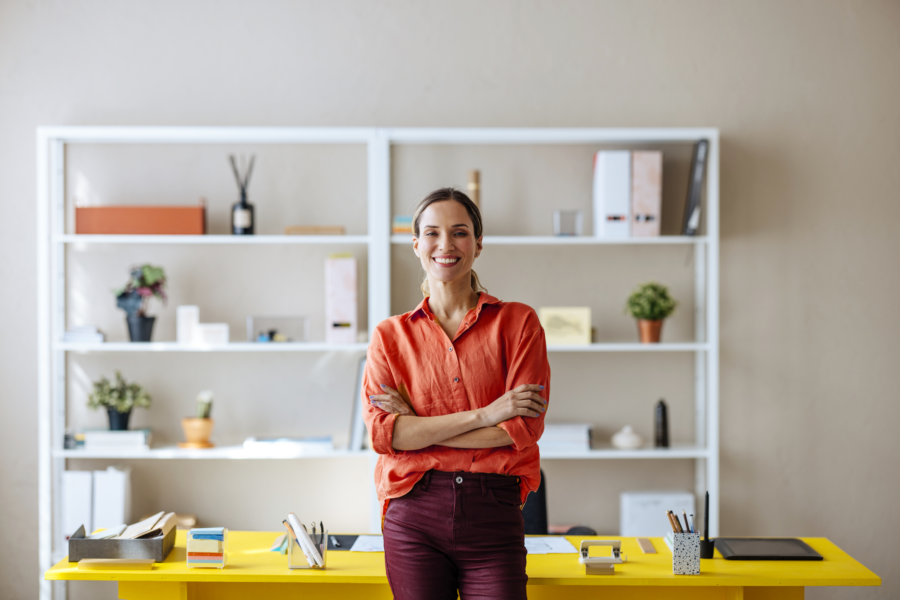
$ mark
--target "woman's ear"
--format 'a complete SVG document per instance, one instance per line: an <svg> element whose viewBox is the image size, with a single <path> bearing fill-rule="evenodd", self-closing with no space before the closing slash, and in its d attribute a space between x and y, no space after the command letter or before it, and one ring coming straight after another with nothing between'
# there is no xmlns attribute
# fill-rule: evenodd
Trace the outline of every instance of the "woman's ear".
<svg viewBox="0 0 900 600"><path fill-rule="evenodd" d="M479 256L483 248L482 239L484 238L480 237L477 240L475 257Z"/></svg>
<svg viewBox="0 0 900 600"><path fill-rule="evenodd" d="M413 246L414 252L417 257L419 256L418 247L418 239L415 237L413 237Z"/></svg>

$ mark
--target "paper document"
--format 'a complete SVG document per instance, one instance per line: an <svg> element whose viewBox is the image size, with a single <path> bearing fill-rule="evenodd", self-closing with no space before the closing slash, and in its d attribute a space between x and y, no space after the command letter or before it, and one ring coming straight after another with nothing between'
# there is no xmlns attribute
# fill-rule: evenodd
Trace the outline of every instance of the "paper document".
<svg viewBox="0 0 900 600"><path fill-rule="evenodd" d="M144 534L153 529L159 520L164 516L165 512L162 511L144 520L129 526L122 533L114 539L132 539Z"/></svg>
<svg viewBox="0 0 900 600"><path fill-rule="evenodd" d="M540 554L573 553L577 555L578 551L565 537L559 536L552 536L530 537L525 536L525 544L528 554Z"/></svg>
<svg viewBox="0 0 900 600"><path fill-rule="evenodd" d="M350 549L351 552L384 552L383 536L375 535L360 535L356 540Z"/></svg>

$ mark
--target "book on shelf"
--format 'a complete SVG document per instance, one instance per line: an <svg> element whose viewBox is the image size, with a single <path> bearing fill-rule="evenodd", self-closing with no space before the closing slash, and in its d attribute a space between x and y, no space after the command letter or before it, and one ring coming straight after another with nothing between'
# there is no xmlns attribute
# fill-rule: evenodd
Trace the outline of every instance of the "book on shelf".
<svg viewBox="0 0 900 600"><path fill-rule="evenodd" d="M704 139L697 142L694 148L691 165L690 176L684 214L682 234L686 236L696 236L699 229L700 223L702 186L707 165L709 141Z"/></svg>
<svg viewBox="0 0 900 600"><path fill-rule="evenodd" d="M67 343L102 343L106 340L104 334L98 330L95 326L86 325L84 326L74 326L69 328L64 332L63 341Z"/></svg>
<svg viewBox="0 0 900 600"><path fill-rule="evenodd" d="M152 434L149 428L142 429L118 431L108 430L87 430L83 431L84 443L84 449L89 451L108 450L149 450Z"/></svg>
<svg viewBox="0 0 900 600"><path fill-rule="evenodd" d="M324 454L333 451L333 444L331 436L308 438L277 438L259 439L255 437L247 438L243 444L243 451L250 456L282 458L287 458L318 454Z"/></svg>
<svg viewBox="0 0 900 600"><path fill-rule="evenodd" d="M543 433L538 443L540 450L544 452L584 452L591 450L591 435L592 425L588 424L545 424Z"/></svg>

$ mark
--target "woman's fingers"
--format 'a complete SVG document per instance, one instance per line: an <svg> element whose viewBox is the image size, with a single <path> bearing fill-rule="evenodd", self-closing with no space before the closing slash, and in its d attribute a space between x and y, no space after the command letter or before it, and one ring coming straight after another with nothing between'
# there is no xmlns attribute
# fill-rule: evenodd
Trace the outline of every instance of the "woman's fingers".
<svg viewBox="0 0 900 600"><path fill-rule="evenodd" d="M511 390L518 393L522 392L538 392L544 389L544 385L532 384L523 384Z"/></svg>

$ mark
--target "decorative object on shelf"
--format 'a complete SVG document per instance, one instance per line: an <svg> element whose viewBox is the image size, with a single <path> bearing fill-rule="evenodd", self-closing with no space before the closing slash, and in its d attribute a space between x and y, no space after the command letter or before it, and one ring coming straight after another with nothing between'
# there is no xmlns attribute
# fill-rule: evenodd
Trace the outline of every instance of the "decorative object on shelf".
<svg viewBox="0 0 900 600"><path fill-rule="evenodd" d="M594 237L608 239L626 239L630 237L631 185L631 152L626 150L604 150L596 153L594 161L593 199L594 221Z"/></svg>
<svg viewBox="0 0 900 600"><path fill-rule="evenodd" d="M643 438L633 430L634 429L630 426L624 426L623 429L614 434L611 439L611 443L615 448L625 450L637 449L642 447L644 443Z"/></svg>
<svg viewBox="0 0 900 600"><path fill-rule="evenodd" d="M553 229L554 235L560 237L581 236L583 229L583 218L582 211L578 210L554 210L553 215Z"/></svg>
<svg viewBox="0 0 900 600"><path fill-rule="evenodd" d="M75 233L79 235L202 235L206 233L206 201L202 198L198 206L75 206Z"/></svg>
<svg viewBox="0 0 900 600"><path fill-rule="evenodd" d="M241 175L234 155L229 155L229 159L235 179L239 189L240 195L239 201L232 206L231 220L232 222L232 233L235 235L253 235L255 227L255 211L254 206L247 201L247 189L255 161L255 155L251 155L248 166L244 170L244 176ZM242 154L240 161L243 167L244 159Z"/></svg>
<svg viewBox="0 0 900 600"><path fill-rule="evenodd" d="M662 174L663 156L661 151L632 151L631 208L631 237L656 237L660 235L662 193Z"/></svg>
<svg viewBox="0 0 900 600"><path fill-rule="evenodd" d="M212 528L195 528L190 530L187 535L186 550L186 564L188 568L225 568L227 560L227 550L228 530L222 526Z"/></svg>
<svg viewBox="0 0 900 600"><path fill-rule="evenodd" d="M591 345L591 309L587 307L541 307L538 311L541 324L545 332L546 345Z"/></svg>
<svg viewBox="0 0 900 600"><path fill-rule="evenodd" d="M178 444L180 448L199 449L213 448L214 444L209 441L214 422L210 417L213 398L213 392L209 391L202 391L197 395L196 417L186 417L182 419L182 426L186 441Z"/></svg>
<svg viewBox="0 0 900 600"><path fill-rule="evenodd" d="M682 235L693 236L697 234L700 224L702 185L704 178L708 157L709 141L704 139L697 142L693 152L689 182L683 222Z"/></svg>
<svg viewBox="0 0 900 600"><path fill-rule="evenodd" d="M406 215L398 215L393 217L392 233L397 234L413 234L413 227L412 216Z"/></svg>
<svg viewBox="0 0 900 600"><path fill-rule="evenodd" d="M572 453L582 453L591 450L592 425L579 423L577 424L545 424L544 431L538 444L541 452Z"/></svg>
<svg viewBox="0 0 900 600"><path fill-rule="evenodd" d="M193 344L198 333L197 331L199 324L199 306L193 305L181 305L176 308L176 341L180 344Z"/></svg>
<svg viewBox="0 0 900 600"><path fill-rule="evenodd" d="M665 401L661 398L656 405L654 411L654 446L658 448L669 448L669 430L667 408Z"/></svg>
<svg viewBox="0 0 900 600"><path fill-rule="evenodd" d="M228 323L200 323L199 307L192 305L184 305L176 307L176 339L179 344L194 345L224 345L230 342L230 331Z"/></svg>
<svg viewBox="0 0 900 600"><path fill-rule="evenodd" d="M145 451L149 450L153 434L149 428L134 430L85 430L82 435L83 439L83 449L87 451L126 452Z"/></svg>
<svg viewBox="0 0 900 600"><path fill-rule="evenodd" d="M286 317L267 317L251 315L247 317L247 341L266 343L272 342L281 343L301 343L309 341L309 318L304 316Z"/></svg>
<svg viewBox="0 0 900 600"><path fill-rule="evenodd" d="M475 205L480 208L480 170L470 170L467 188L468 195Z"/></svg>
<svg viewBox="0 0 900 600"><path fill-rule="evenodd" d="M105 335L95 326L86 325L82 326L73 326L68 328L64 334L63 341L67 343L80 343L84 344L101 343L105 342Z"/></svg>
<svg viewBox="0 0 900 600"><path fill-rule="evenodd" d="M133 268L130 273L130 278L126 285L115 293L118 307L125 310L130 339L133 342L150 342L155 318L146 315L150 299L155 296L166 302L165 290L166 280L163 268L146 264L139 267Z"/></svg>
<svg viewBox="0 0 900 600"><path fill-rule="evenodd" d="M333 254L326 260L325 265L326 343L357 343L357 260L352 255L344 254Z"/></svg>
<svg viewBox="0 0 900 600"><path fill-rule="evenodd" d="M667 287L661 284L652 282L639 286L629 297L626 304L626 312L636 319L641 343L658 343L661 338L661 331L664 319L668 318L674 311L677 306L677 302L671 298Z"/></svg>
<svg viewBox="0 0 900 600"><path fill-rule="evenodd" d="M319 226L298 226L286 226L284 229L284 235L345 235L346 231L344 226L331 226L327 225Z"/></svg>
<svg viewBox="0 0 900 600"><path fill-rule="evenodd" d="M152 401L151 397L141 385L134 383L128 383L122 376L120 372L116 371L114 384L104 377L93 383L93 390L88 399L88 407L95 410L102 407L107 409L111 431L128 430L128 422L133 408L149 408Z"/></svg>

